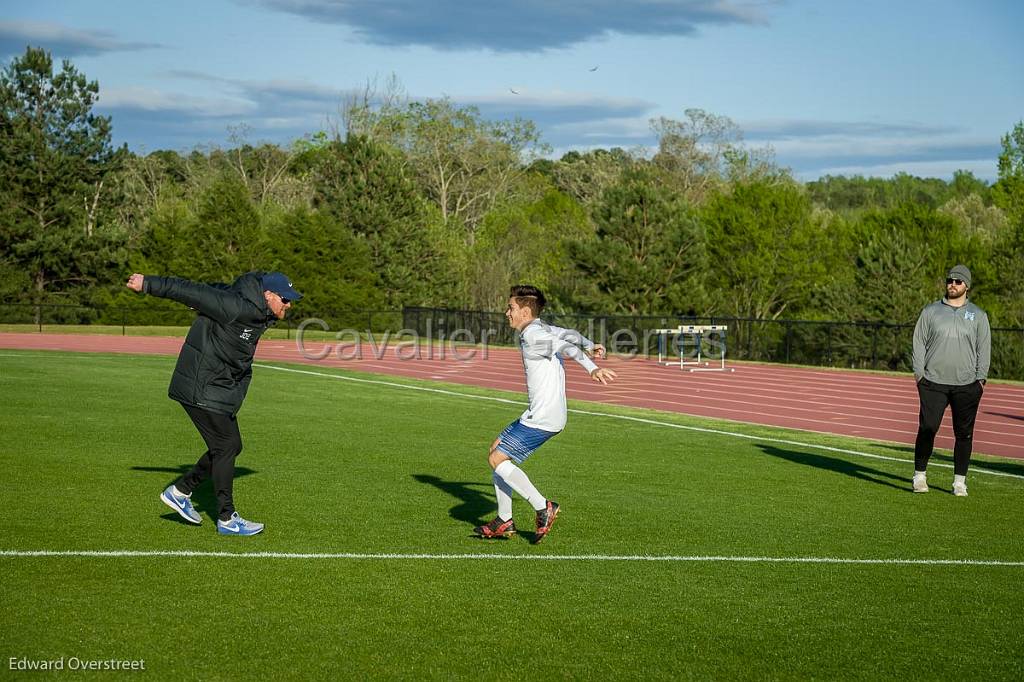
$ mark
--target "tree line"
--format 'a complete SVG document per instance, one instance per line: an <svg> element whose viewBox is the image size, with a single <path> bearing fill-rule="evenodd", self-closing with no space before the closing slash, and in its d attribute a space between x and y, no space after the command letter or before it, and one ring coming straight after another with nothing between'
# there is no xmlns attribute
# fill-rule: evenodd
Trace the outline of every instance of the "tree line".
<svg viewBox="0 0 1024 682"><path fill-rule="evenodd" d="M697 109L652 121L657 150L603 149L573 152L553 160L534 123L524 119L492 121L448 99L409 101L393 83L347 103L336 130L316 131L288 145L251 143L239 127L230 147L138 154L111 144L114 121L93 112L100 90L67 59L58 68L47 50L31 47L5 65L0 83L0 301L140 305L122 284L132 270L222 282L251 269L284 270L306 296L297 312L391 309L412 305L500 311L511 283L530 282L547 291L555 311L597 314L662 314L777 319L913 322L923 305L941 295L941 279L953 263L964 262L974 271L974 297L998 328L1024 325L1024 121L1002 137L997 181L991 184L961 170L950 181L900 174L892 178L826 177L803 184L775 162L770 149L751 148L730 119Z"/></svg>

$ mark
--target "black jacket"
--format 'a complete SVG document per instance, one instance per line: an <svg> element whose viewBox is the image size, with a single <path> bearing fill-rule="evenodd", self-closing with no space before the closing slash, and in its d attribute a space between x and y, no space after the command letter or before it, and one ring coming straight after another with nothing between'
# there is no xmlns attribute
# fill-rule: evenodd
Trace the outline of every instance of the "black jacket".
<svg viewBox="0 0 1024 682"><path fill-rule="evenodd" d="M277 319L267 305L263 293L262 272L251 272L238 277L232 285L199 283L183 279L145 275L143 291L148 294L177 301L197 310L199 314L190 329L179 355L169 388L169 397L182 403L214 412L232 415L237 413L245 397L251 378L251 367L258 340L263 333Z"/></svg>

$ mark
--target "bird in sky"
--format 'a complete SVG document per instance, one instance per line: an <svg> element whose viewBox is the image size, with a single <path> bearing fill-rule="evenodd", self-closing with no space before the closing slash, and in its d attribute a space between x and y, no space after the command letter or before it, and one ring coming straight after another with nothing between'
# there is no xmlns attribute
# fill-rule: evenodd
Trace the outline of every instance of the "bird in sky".
<svg viewBox="0 0 1024 682"><path fill-rule="evenodd" d="M594 72L598 70L599 66L594 66L594 67L589 69L590 72Z"/></svg>
<svg viewBox="0 0 1024 682"><path fill-rule="evenodd" d="M515 90L511 88L509 88L509 91L513 94L517 95L520 93Z"/></svg>

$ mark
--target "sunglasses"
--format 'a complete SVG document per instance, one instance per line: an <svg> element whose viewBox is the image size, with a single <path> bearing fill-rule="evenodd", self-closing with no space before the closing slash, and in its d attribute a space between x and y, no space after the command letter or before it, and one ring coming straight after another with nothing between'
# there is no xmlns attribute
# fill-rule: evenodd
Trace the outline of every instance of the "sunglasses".
<svg viewBox="0 0 1024 682"><path fill-rule="evenodd" d="M965 283L964 280L957 278L948 278L947 277L946 282L947 285L952 284L961 285Z"/></svg>

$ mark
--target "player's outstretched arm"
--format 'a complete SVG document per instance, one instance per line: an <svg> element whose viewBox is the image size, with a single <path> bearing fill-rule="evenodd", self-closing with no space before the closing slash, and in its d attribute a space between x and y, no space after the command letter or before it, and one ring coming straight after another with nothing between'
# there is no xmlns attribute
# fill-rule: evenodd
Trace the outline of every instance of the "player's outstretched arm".
<svg viewBox="0 0 1024 682"><path fill-rule="evenodd" d="M593 381L606 385L614 381L617 375L613 370L606 368L597 368L590 372L590 375Z"/></svg>
<svg viewBox="0 0 1024 682"><path fill-rule="evenodd" d="M557 326L549 323L544 323L548 330L557 337L574 345L581 347L588 356L595 357L599 359L604 357L605 353L605 347L592 341L577 330Z"/></svg>

